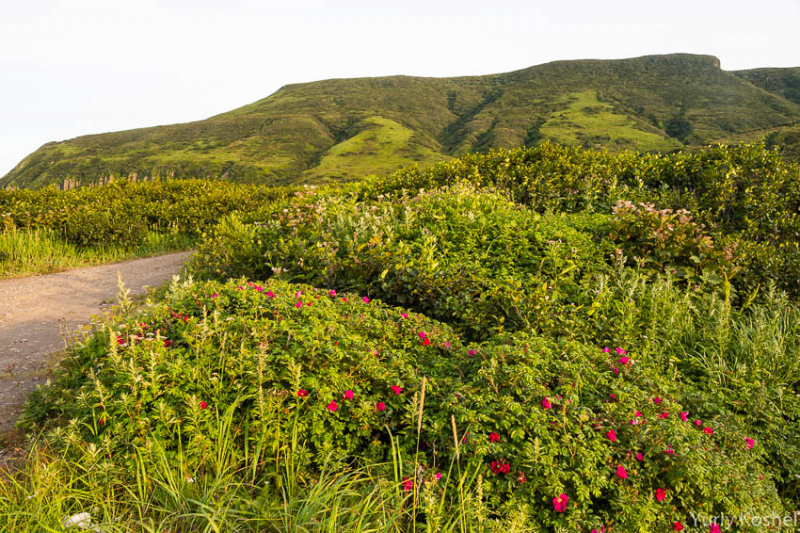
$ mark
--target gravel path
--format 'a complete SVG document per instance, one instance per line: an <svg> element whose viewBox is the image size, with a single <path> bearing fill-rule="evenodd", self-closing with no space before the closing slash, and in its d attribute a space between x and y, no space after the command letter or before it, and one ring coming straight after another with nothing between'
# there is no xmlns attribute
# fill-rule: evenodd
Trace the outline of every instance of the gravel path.
<svg viewBox="0 0 800 533"><path fill-rule="evenodd" d="M146 286L157 287L179 272L189 253L183 252L150 258L133 260L115 264L83 268L54 274L16 279L0 280L0 436L13 428L28 394L41 382L46 380L54 363L58 361L58 353L66 347L62 332L73 331L79 326L89 322L92 315L100 314L110 307L118 291L116 273L120 273L127 287L135 294L141 294Z"/></svg>

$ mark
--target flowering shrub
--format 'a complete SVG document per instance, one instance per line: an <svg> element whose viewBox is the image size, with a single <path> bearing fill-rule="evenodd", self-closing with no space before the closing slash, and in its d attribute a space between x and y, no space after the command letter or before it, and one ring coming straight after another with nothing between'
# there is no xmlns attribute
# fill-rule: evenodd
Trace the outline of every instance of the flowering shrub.
<svg viewBox="0 0 800 533"><path fill-rule="evenodd" d="M290 458L290 441L307 443L295 460L309 480L325 462L361 461L369 464L391 461L396 449L418 476L401 481L408 492L418 485L442 498L456 487L454 462L483 476L483 498L500 515L525 503L528 519L540 525L587 529L639 525L662 529L674 520L686 520L689 512L764 512L781 509L770 475L761 463L764 448L723 409L711 415L696 397L702 393L640 360L637 352L547 340L525 334L506 335L479 345L464 346L450 327L358 295L271 280L265 283L240 281L176 285L163 303L151 304L144 312L97 335L72 353L56 385L39 389L27 412L28 421L49 425L48 440L65 451L92 446L104 470L124 477L142 457L160 448L191 477L214 465L214 435L230 434L228 453L241 459L264 453L262 477Z"/></svg>
<svg viewBox="0 0 800 533"><path fill-rule="evenodd" d="M553 341L517 334L500 338L481 347L473 362L475 376L457 404L457 420L479 436L467 445L485 460L509 465L503 472L493 468L487 480L492 502L498 505L510 498L536 502L533 522L587 531L594 529L667 531L674 520L688 520L689 512L710 514L768 513L782 509L767 470L760 464L764 449L751 449L737 423L724 413L709 417L696 396L704 393L657 371L633 351L587 347L577 343ZM555 513L551 500L565 493L569 497L564 514ZM494 443L490 431L499 435Z"/></svg>
<svg viewBox="0 0 800 533"><path fill-rule="evenodd" d="M653 268L659 271L669 271L683 278L695 278L707 270L731 272L733 265L733 257L732 250L726 249L715 243L702 224L697 224L687 210L656 209L653 204L637 204L627 201L617 201L612 210L613 216L610 222L610 238L625 250L628 256L635 257L639 266Z"/></svg>
<svg viewBox="0 0 800 533"><path fill-rule="evenodd" d="M203 468L221 414L230 409L237 410L233 429L241 455L265 442L272 446L294 432L301 442L307 442L310 464L359 456L366 461L389 461L388 434L405 435L411 423L414 396L424 375L432 391L452 390L460 356L467 357L456 335L448 328L415 314L403 319L400 311L348 295L337 296L305 286L273 282L263 285L243 282L192 286L176 291L167 302L153 306L134 320L117 326L111 334L99 334L72 355L57 387L41 389L39 400L30 404L29 419L74 419L97 430L79 432L81 437L97 445L105 453L130 467L135 458L133 447L149 448L156 440L173 452L181 445L196 468ZM78 435L57 429L53 439L66 442ZM437 342L422 343L416 332L423 330ZM430 392L426 403L435 407L438 394Z"/></svg>

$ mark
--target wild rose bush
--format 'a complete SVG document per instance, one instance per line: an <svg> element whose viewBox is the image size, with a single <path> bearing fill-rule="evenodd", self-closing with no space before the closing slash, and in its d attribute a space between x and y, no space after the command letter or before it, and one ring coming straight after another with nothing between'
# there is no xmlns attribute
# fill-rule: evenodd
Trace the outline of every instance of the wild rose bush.
<svg viewBox="0 0 800 533"><path fill-rule="evenodd" d="M404 436L413 418L411 398L419 392L422 376L427 378L430 391L454 390L459 355L465 354L457 337L449 328L420 316L372 303L365 297L276 282L259 285L244 282L190 286L175 291L167 302L151 306L147 312L105 334L99 334L69 357L57 387L41 389L28 410L27 418L53 424L70 420L67 430L56 428L53 441L67 444L73 438L86 439L121 466L131 467L135 458L134 447L150 447L155 440L174 453L180 444L196 469L202 469L221 415L228 409L236 409L233 432L241 454L257 452L259 444L279 445L282 438L295 433L300 442L308 442L309 462L339 461L357 456L371 462L389 461L388 432ZM419 335L422 331L439 339L434 347ZM436 406L436 392L428 393L428 405Z"/></svg>
<svg viewBox="0 0 800 533"><path fill-rule="evenodd" d="M167 458L189 477L212 473L215 436L229 434L229 453L241 459L264 454L255 485L273 478L275 466L289 457L289 441L306 443L294 458L310 481L326 461L375 464L391 460L397 448L408 472L419 472L403 480L400 489L450 499L457 490L456 445L459 468L483 477L482 492L488 506L501 515L524 508L527 519L541 525L586 529L619 527L623 532L635 524L664 529L674 520L686 520L689 512L764 513L782 510L758 440L749 443L740 423L726 412L710 414L693 397L701 393L656 370L633 351L549 340L523 334L505 336L477 345L463 345L452 328L400 308L388 307L368 297L273 280L262 283L240 281L175 285L163 303L151 304L144 312L97 335L71 354L55 386L39 389L27 412L28 422L45 425L49 442L69 456L70 450L92 448L100 469L121 480L154 450L165 449Z"/></svg>
<svg viewBox="0 0 800 533"><path fill-rule="evenodd" d="M665 374L634 351L617 348L600 348L515 334L493 340L479 350L472 369L474 376L458 405L459 421L468 421L475 436L466 443L489 460L508 465L508 471L489 474L490 500L499 505L514 498L537 503L532 518L538 523L562 526L572 530L669 531L676 520L686 522L690 512L712 515L748 512L768 514L782 509L768 470L762 463L765 449L743 431L742 423L723 411L708 412L703 392L682 381L679 373ZM564 494L569 497L564 514L553 514L552 497Z"/></svg>

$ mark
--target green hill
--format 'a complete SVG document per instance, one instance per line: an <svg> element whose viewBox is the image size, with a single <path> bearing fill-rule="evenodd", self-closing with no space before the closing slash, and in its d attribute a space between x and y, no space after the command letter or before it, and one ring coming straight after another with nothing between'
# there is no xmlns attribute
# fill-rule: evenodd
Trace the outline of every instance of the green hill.
<svg viewBox="0 0 800 533"><path fill-rule="evenodd" d="M779 95L797 104L800 104L800 67L794 68L768 68L748 70L734 72L734 74L758 87Z"/></svg>
<svg viewBox="0 0 800 533"><path fill-rule="evenodd" d="M564 144L620 150L665 151L748 135L755 140L770 137L776 143L793 136L783 133L800 124L800 104L797 98L797 69L772 69L738 72L722 71L715 57L679 54L619 60L559 61L504 74L451 78L392 77L330 80L286 86L263 100L202 121L86 136L47 144L26 158L0 180L0 186L36 188L70 179L85 183L111 176L146 178L181 177L223 178L243 182L286 184L353 179L371 173L385 173L410 164L429 164L468 152L535 144L548 139Z"/></svg>

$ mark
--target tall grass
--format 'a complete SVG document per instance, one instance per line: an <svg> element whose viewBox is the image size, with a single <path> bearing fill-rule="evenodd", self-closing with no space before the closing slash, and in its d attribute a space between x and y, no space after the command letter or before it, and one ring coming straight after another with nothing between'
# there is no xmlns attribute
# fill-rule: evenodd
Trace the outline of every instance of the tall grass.
<svg viewBox="0 0 800 533"><path fill-rule="evenodd" d="M476 471L459 481L460 495L439 494L433 488L420 484L408 491L402 482L403 457L395 453L392 465L375 464L359 467L325 465L314 479L304 479L299 462L306 455L301 443L291 436L276 445L283 450L281 461L273 461L257 482L247 472L264 468L263 458L255 454L241 461L234 453L232 425L239 401L221 415L208 463L202 472L189 472L181 450L177 461L154 441L150 449L138 448L134 471L124 472L104 459L93 445L78 445L80 458L68 460L52 451L43 440L36 443L20 471L0 470L0 531L22 533L64 530L64 524L71 522L78 528L107 533L126 532L166 533L278 531L282 532L407 533L414 531L449 533L472 531L536 531L535 525L488 519L482 498L481 480ZM452 464L448 476L455 473Z"/></svg>
<svg viewBox="0 0 800 533"><path fill-rule="evenodd" d="M178 233L163 233L149 232L141 246L131 249L110 245L99 247L81 247L65 241L54 231L46 228L32 229L18 229L13 227L0 233L0 278L49 273L80 266L94 265L149 256L169 252L190 249L194 241L188 236Z"/></svg>

